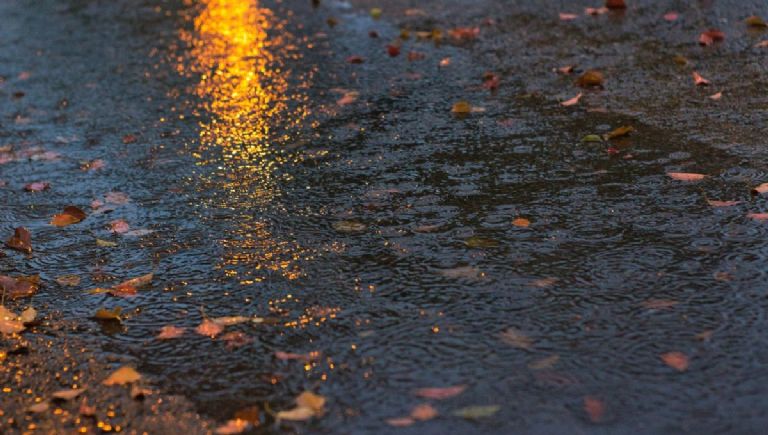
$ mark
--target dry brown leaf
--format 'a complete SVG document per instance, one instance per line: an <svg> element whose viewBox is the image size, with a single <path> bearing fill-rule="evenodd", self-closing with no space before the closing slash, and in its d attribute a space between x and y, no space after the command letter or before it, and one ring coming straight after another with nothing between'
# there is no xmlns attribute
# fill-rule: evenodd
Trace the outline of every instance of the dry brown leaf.
<svg viewBox="0 0 768 435"><path fill-rule="evenodd" d="M78 207L72 206L68 206L64 208L62 213L54 215L51 221L51 225L60 227L64 227L70 225L80 222L86 218L86 213Z"/></svg>
<svg viewBox="0 0 768 435"><path fill-rule="evenodd" d="M585 88L596 87L603 87L603 85L605 80L603 75L600 71L596 70L589 70L584 73L576 80L576 84L581 87Z"/></svg>

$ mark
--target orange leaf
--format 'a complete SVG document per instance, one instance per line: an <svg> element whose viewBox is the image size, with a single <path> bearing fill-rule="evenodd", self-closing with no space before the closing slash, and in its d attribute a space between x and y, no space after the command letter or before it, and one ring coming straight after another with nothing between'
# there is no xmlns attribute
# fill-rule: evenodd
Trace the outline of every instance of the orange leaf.
<svg viewBox="0 0 768 435"><path fill-rule="evenodd" d="M705 179L706 175L701 174L697 173L688 173L672 172L668 172L666 175L675 180L691 182L692 181L699 181Z"/></svg>
<svg viewBox="0 0 768 435"><path fill-rule="evenodd" d="M185 331L185 328L167 325L162 327L159 333L156 338L161 340L168 339L174 339L179 337L183 335Z"/></svg>
<svg viewBox="0 0 768 435"><path fill-rule="evenodd" d="M660 356L664 363L673 368L681 372L686 371L689 366L689 361L687 356L681 352L674 351L672 352L665 353Z"/></svg>
<svg viewBox="0 0 768 435"><path fill-rule="evenodd" d="M715 42L719 42L725 40L725 34L721 31L717 29L710 29L701 33L699 39L699 44L705 46L711 45Z"/></svg>
<svg viewBox="0 0 768 435"><path fill-rule="evenodd" d="M208 319L205 319L201 324L196 327L195 332L201 335L207 336L211 338L215 337L223 331L224 327L215 322Z"/></svg>
<svg viewBox="0 0 768 435"><path fill-rule="evenodd" d="M110 228L112 232L120 234L125 233L130 229L129 225L126 221L122 219L117 219L119 220L114 220L110 222Z"/></svg>
<svg viewBox="0 0 768 435"><path fill-rule="evenodd" d="M514 226L522 228L526 228L530 226L531 223L528 219L520 217L513 220L512 223Z"/></svg>
<svg viewBox="0 0 768 435"><path fill-rule="evenodd" d="M73 206L68 206L64 208L63 213L54 215L50 223L55 226L62 227L80 222L86 218L85 212L77 207Z"/></svg>
<svg viewBox="0 0 768 435"><path fill-rule="evenodd" d="M746 216L748 217L755 220L761 221L768 220L768 213L750 213Z"/></svg>
<svg viewBox="0 0 768 435"><path fill-rule="evenodd" d="M465 385L456 385L458 386L444 387L421 388L414 391L414 395L421 397L430 399L441 400L453 397L458 395L462 393L466 390L467 386Z"/></svg>
<svg viewBox="0 0 768 435"><path fill-rule="evenodd" d="M421 404L415 406L412 410L410 416L412 418L415 420L424 421L429 420L434 418L438 415L438 411L434 407L429 404Z"/></svg>
<svg viewBox="0 0 768 435"><path fill-rule="evenodd" d="M596 87L603 87L603 85L605 80L603 75L600 71L596 70L589 70L584 73L576 80L576 84L581 87L585 88Z"/></svg>

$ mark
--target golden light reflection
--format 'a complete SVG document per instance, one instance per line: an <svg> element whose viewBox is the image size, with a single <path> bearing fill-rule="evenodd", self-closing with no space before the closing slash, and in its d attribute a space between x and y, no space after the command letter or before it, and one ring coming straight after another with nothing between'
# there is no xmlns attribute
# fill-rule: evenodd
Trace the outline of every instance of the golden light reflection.
<svg viewBox="0 0 768 435"><path fill-rule="evenodd" d="M253 218L265 207L277 208L276 203L280 195L280 184L285 178L279 175L278 169L295 158L284 147L294 139L290 136L300 130L307 116L306 79L291 72L286 64L299 58L294 38L271 9L260 6L259 0L187 0L186 4L193 13L189 18L192 29L180 31L180 38L189 51L175 61L179 73L197 80L191 93L199 99L201 117L199 143L194 152L201 165L216 165L212 189L221 193L211 206L231 210L232 217L249 216L238 221L238 229L223 240L226 253L222 266L228 275L246 285L263 280L272 272L289 279L295 279L302 275L298 263L310 254L293 240L280 240L274 235L270 221Z"/></svg>

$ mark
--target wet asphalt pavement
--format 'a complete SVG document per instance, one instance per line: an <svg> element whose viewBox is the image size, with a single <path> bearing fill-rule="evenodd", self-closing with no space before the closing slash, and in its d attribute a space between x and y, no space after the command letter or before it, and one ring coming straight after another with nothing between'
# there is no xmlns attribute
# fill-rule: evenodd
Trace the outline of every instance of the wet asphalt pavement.
<svg viewBox="0 0 768 435"><path fill-rule="evenodd" d="M0 1L0 233L5 241L19 225L32 231L32 255L6 250L0 264L5 275L39 275L43 285L34 296L5 303L15 311L34 305L44 320L19 336L2 338L2 433L75 431L134 430L167 433L168 416L178 415L179 432L207 431L255 405L259 424L249 433L489 433L762 433L768 424L768 307L766 198L751 189L768 181L768 46L768 30L744 25L748 15L768 16L765 1L631 1L627 9L588 17L583 8L602 5L594 1L324 1L191 0L126 1ZM133 364L155 391L141 404L97 387L108 368ZM41 413L26 412L31 403L75 382L88 385L97 418L78 417L78 404L66 402ZM305 422L274 421L302 390L326 396L325 414ZM153 284L129 298L87 292L154 271ZM202 321L224 315L259 319L231 326L214 339L193 332ZM87 211L85 221L61 229L48 224L68 204ZM401 428L390 422L429 402L439 415ZM579 89L573 82L587 69L598 69L606 76L603 89ZM441 400L417 396L418 388L466 386L460 394ZM122 323L91 320L97 309L119 307L124 312ZM585 143L584 136L606 134L622 125L635 128L628 136ZM499 410L475 419L453 415L465 407L489 405ZM711 27L724 31L726 39L705 47L696 40ZM179 339L156 340L162 326L188 328ZM696 183L671 179L669 172L706 175ZM475 108L467 115L450 113L459 100ZM499 77L498 90L482 86L488 71ZM25 184L50 182L43 192L25 192ZM77 286L56 282L62 275L78 275ZM709 80L709 86L694 86L693 71ZM170 409L152 407L172 394ZM388 56L387 45L400 45L399 56ZM60 375L81 369L82 380ZM582 92L576 106L560 104ZM121 220L129 230L113 231ZM556 71L571 64L571 75ZM377 20L368 11L383 8Z"/></svg>

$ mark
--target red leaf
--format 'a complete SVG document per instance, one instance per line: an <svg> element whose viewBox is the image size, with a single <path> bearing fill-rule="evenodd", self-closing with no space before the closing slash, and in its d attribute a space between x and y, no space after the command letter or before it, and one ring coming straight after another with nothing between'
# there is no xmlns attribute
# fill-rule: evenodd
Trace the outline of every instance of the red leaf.
<svg viewBox="0 0 768 435"><path fill-rule="evenodd" d="M360 64L364 63L364 59L360 56L354 55L347 58L346 61L351 64Z"/></svg>
<svg viewBox="0 0 768 435"><path fill-rule="evenodd" d="M768 213L751 213L747 214L747 218L748 217L755 220L761 221L768 220Z"/></svg>
<svg viewBox="0 0 768 435"><path fill-rule="evenodd" d="M725 40L725 33L717 29L711 29L701 33L698 40L700 45L707 46L711 45L715 42L719 42Z"/></svg>
<svg viewBox="0 0 768 435"><path fill-rule="evenodd" d="M478 37L480 32L480 27L458 27L460 28L451 29L449 32L450 36L458 40L470 40L474 39Z"/></svg>
<svg viewBox="0 0 768 435"><path fill-rule="evenodd" d="M390 45L387 45L387 52L390 57L394 57L399 56L400 52L400 47L396 45Z"/></svg>
<svg viewBox="0 0 768 435"><path fill-rule="evenodd" d="M672 11L667 13L662 17L667 21L671 21L669 22L675 21L679 18L679 14L676 12Z"/></svg>
<svg viewBox="0 0 768 435"><path fill-rule="evenodd" d="M606 0L605 5L606 8L611 9L625 9L626 7L625 0Z"/></svg>

